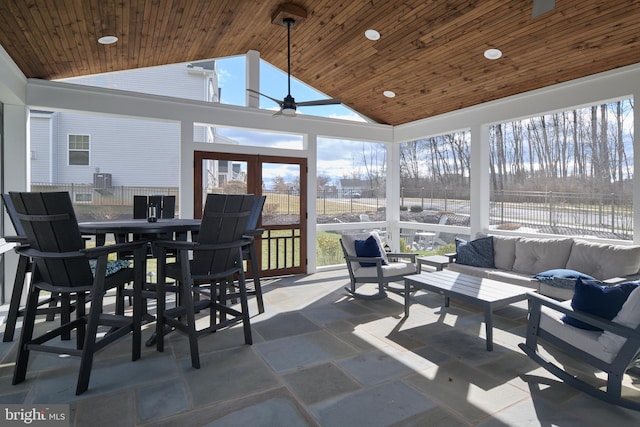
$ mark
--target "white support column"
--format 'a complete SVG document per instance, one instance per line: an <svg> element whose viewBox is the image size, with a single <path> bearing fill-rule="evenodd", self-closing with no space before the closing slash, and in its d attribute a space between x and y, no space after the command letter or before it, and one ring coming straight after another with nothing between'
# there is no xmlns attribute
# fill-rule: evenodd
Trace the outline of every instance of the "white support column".
<svg viewBox="0 0 640 427"><path fill-rule="evenodd" d="M307 268L307 273L315 273L317 270L317 187L316 183L317 173L317 134L309 134L305 136L308 155L307 160L308 171L307 178L307 208L308 212L307 223L307 257L308 261Z"/></svg>
<svg viewBox="0 0 640 427"><path fill-rule="evenodd" d="M194 172L194 132L193 134L194 124L189 120L182 120L180 123L180 138L179 145L180 149L179 168L179 216L182 218L194 218L194 200L193 189L196 184L193 182ZM198 183L198 188L201 188L201 183Z"/></svg>
<svg viewBox="0 0 640 427"><path fill-rule="evenodd" d="M246 62L246 88L250 88L257 91L260 91L260 52L254 50L250 50L245 54ZM246 106L254 108L259 108L259 95L246 91Z"/></svg>
<svg viewBox="0 0 640 427"><path fill-rule="evenodd" d="M387 151L387 172L386 195L386 219L389 225L386 234L391 236L389 243L393 251L399 251L400 247L400 239L399 232L400 228L398 224L400 220L400 143L386 143Z"/></svg>
<svg viewBox="0 0 640 427"><path fill-rule="evenodd" d="M632 203L633 209L633 240L634 244L640 244L640 176L637 172L634 161L633 172L633 181L632 185L633 197ZM634 108L634 121L633 144L633 152L635 158L635 153L640 153L640 108ZM634 105L640 98L640 94L633 93Z"/></svg>
<svg viewBox="0 0 640 427"><path fill-rule="evenodd" d="M30 168L28 136L28 122L29 109L24 105L3 104L4 131L3 138L3 155L0 168L4 186L3 191L28 191L30 184ZM5 303L9 302L18 261L18 256L13 250L4 254L5 265L4 270L4 285L3 294ZM6 235L16 235L7 213L3 209L2 216L4 228Z"/></svg>
<svg viewBox="0 0 640 427"><path fill-rule="evenodd" d="M470 203L471 207L470 211L471 215L470 220L470 237L473 239L477 233L485 230L489 227L490 185L489 162L490 149L489 132L489 125L474 124L470 129L471 136L470 149Z"/></svg>

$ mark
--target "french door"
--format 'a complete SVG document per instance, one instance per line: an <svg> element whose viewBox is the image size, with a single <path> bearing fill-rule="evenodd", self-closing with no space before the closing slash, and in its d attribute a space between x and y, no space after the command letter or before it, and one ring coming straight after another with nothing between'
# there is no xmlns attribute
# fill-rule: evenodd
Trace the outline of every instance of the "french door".
<svg viewBox="0 0 640 427"><path fill-rule="evenodd" d="M306 245L306 225L307 161L303 158L297 158L195 151L194 156L194 217L200 218L203 211L203 203L207 193L246 193L267 196L258 228L264 229L264 234L256 239L256 245L262 277L306 273L307 262Z"/></svg>

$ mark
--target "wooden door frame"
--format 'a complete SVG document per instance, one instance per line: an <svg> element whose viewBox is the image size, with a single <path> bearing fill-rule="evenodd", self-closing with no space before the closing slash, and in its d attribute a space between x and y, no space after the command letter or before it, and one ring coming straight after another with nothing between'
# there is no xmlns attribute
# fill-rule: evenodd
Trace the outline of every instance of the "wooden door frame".
<svg viewBox="0 0 640 427"><path fill-rule="evenodd" d="M209 159L214 155L216 160L242 161L247 162L247 168L253 170L258 170L258 155L238 154L220 152L198 151L194 151L194 183L193 187L194 193L194 218L201 218L203 208L202 189L202 160ZM247 193L252 194L261 195L261 185L253 183L247 182ZM261 178L256 182L261 182Z"/></svg>
<svg viewBox="0 0 640 427"><path fill-rule="evenodd" d="M308 228L307 192L308 178L308 159L301 157L288 157L253 154L236 154L224 152L194 151L194 218L201 218L203 208L202 191L202 181L203 175L202 164L205 159L225 160L246 162L248 174L250 169L255 176L251 183L247 179L247 193L262 195L262 163L273 163L292 164L300 166L300 193L299 197L300 209L300 215L299 226L301 239L300 244L300 253L301 273L306 273L308 265L307 250ZM268 228L275 230L288 228L285 226L269 226Z"/></svg>

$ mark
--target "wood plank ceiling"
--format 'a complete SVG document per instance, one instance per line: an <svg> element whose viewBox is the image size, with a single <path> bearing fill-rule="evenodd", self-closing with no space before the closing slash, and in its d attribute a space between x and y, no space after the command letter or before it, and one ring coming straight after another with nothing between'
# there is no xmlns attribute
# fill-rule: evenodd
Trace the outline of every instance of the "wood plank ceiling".
<svg viewBox="0 0 640 427"><path fill-rule="evenodd" d="M397 125L627 65L640 62L640 0L557 0L554 10L532 19L532 0L294 0L307 10L307 19L292 29L292 75L378 122ZM270 23L272 15L283 0L3 0L0 4L0 43L27 77L52 79L244 54L250 50L258 50L262 59L286 71L286 27ZM505 53L501 59L490 61L483 57L483 51L494 46ZM115 45L101 46L96 40L103 35L116 35L120 39ZM382 37L377 41L366 40L363 33L370 28L378 30ZM397 95L393 100L382 96L383 90L393 90Z"/></svg>

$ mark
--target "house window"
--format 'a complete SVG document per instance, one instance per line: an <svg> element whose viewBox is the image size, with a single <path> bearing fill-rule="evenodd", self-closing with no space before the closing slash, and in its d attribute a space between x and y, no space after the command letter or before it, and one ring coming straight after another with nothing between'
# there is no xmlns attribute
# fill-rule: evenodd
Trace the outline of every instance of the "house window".
<svg viewBox="0 0 640 427"><path fill-rule="evenodd" d="M69 135L69 141L68 145L69 149L68 155L69 161L69 165L89 165L89 135Z"/></svg>
<svg viewBox="0 0 640 427"><path fill-rule="evenodd" d="M92 198L93 194L91 193L74 193L74 202L77 203L81 203L85 204L88 203L92 203L93 199Z"/></svg>

